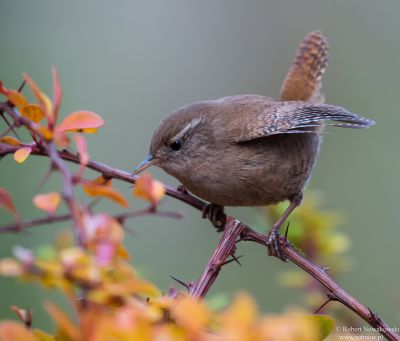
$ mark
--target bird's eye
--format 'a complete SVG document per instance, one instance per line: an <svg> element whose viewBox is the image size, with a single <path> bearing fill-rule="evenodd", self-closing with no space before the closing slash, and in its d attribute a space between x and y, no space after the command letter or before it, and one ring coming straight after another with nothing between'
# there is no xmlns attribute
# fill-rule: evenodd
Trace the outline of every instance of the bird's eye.
<svg viewBox="0 0 400 341"><path fill-rule="evenodd" d="M179 139L175 141L170 144L170 148L174 151L177 151L181 149L182 145L181 139L180 141Z"/></svg>

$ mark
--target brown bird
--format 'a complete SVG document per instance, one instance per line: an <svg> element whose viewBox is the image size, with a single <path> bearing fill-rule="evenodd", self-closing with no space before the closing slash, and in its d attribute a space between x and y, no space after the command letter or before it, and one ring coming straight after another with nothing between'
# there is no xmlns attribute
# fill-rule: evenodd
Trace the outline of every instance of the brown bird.
<svg viewBox="0 0 400 341"><path fill-rule="evenodd" d="M279 100L257 95L240 95L193 103L178 109L162 121L152 138L149 155L134 172L138 173L151 165L159 167L179 180L187 190L212 204L207 213L217 226L217 212L225 206L257 206L274 204L289 199L290 204L284 213L273 225L269 235L269 252L284 259L279 250L279 228L292 211L302 202L304 189L310 177L320 146L322 129L328 125L350 128L365 128L371 126L374 122L338 106L323 104L323 97L320 92L321 86L321 79L327 64L327 42L321 32L317 31L309 34L300 46L294 61L283 84Z"/></svg>

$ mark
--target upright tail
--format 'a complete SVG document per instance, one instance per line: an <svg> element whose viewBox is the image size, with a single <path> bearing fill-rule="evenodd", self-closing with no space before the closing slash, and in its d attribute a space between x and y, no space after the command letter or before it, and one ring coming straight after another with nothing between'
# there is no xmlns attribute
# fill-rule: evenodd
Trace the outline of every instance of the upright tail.
<svg viewBox="0 0 400 341"><path fill-rule="evenodd" d="M313 31L308 34L298 48L296 56L289 70L281 88L280 99L283 101L299 101L318 102L322 103L324 100L321 93L322 81L322 77L325 71L328 61L328 46L326 38L321 31Z"/></svg>

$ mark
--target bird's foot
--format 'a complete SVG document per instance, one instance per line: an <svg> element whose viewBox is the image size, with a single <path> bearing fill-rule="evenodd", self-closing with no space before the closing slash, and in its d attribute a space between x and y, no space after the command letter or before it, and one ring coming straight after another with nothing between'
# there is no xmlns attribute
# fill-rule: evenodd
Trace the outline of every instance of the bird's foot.
<svg viewBox="0 0 400 341"><path fill-rule="evenodd" d="M213 204L209 203L211 204L207 204L203 207L202 216L203 219L209 219L218 232L222 232L224 229L226 221L226 216L224 211L224 207L219 205Z"/></svg>
<svg viewBox="0 0 400 341"><path fill-rule="evenodd" d="M274 256L280 259L285 262L289 261L288 260L284 253L283 254L282 246L288 243L286 237L284 237L279 234L279 230L275 227L273 227L270 231L267 236L268 237L266 245L267 245L268 251L268 255L270 256Z"/></svg>

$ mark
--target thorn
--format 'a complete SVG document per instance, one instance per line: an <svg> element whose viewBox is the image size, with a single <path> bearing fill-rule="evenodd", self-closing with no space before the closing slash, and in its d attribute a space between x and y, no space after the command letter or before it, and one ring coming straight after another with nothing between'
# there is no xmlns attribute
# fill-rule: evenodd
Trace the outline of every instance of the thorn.
<svg viewBox="0 0 400 341"><path fill-rule="evenodd" d="M376 314L368 307L369 308L367 308L370 314L369 320L372 322L379 322L381 321L380 317Z"/></svg>
<svg viewBox="0 0 400 341"><path fill-rule="evenodd" d="M1 117L3 118L7 125L9 129L9 131L12 131L16 137L20 140L21 140L21 139L18 134L14 128L15 126L16 128L15 123L13 124L10 123L5 115L2 112Z"/></svg>
<svg viewBox="0 0 400 341"><path fill-rule="evenodd" d="M286 243L288 240L288 235L290 223L289 221L286 228L284 239Z"/></svg>
<svg viewBox="0 0 400 341"><path fill-rule="evenodd" d="M176 190L179 192L180 192L184 194L189 194L189 193L183 185L179 185Z"/></svg>
<svg viewBox="0 0 400 341"><path fill-rule="evenodd" d="M100 198L96 198L90 202L87 206L87 207L89 210L90 211L96 206L100 203Z"/></svg>
<svg viewBox="0 0 400 341"><path fill-rule="evenodd" d="M329 292L327 295L328 298L332 301L338 301L337 297L336 296L333 292Z"/></svg>
<svg viewBox="0 0 400 341"><path fill-rule="evenodd" d="M19 93L22 91L26 83L26 82L24 79L23 81L19 87L18 90Z"/></svg>
<svg viewBox="0 0 400 341"><path fill-rule="evenodd" d="M171 275L169 275L171 278L183 286L184 286L188 291L190 287L188 286L190 285L181 280Z"/></svg>
<svg viewBox="0 0 400 341"><path fill-rule="evenodd" d="M35 190L35 191L39 191L46 183L48 181L54 170L53 166L52 168L51 166L50 168L44 176L43 178L36 187Z"/></svg>
<svg viewBox="0 0 400 341"><path fill-rule="evenodd" d="M243 257L243 255L241 255L237 257L233 255L231 255L232 258L220 264L220 267L222 267L230 263L235 262L239 264L239 266L241 266L241 262L240 264L239 259Z"/></svg>
<svg viewBox="0 0 400 341"><path fill-rule="evenodd" d="M132 228L124 225L122 224L121 223L123 230L124 228L124 231L133 236L136 236L137 238L138 235L136 231Z"/></svg>
<svg viewBox="0 0 400 341"><path fill-rule="evenodd" d="M328 303L332 301L332 299L328 297L328 298L319 308L315 310L313 314L314 314L314 315L319 313Z"/></svg>
<svg viewBox="0 0 400 341"><path fill-rule="evenodd" d="M330 269L330 266L320 266L320 270L324 272L325 272Z"/></svg>

